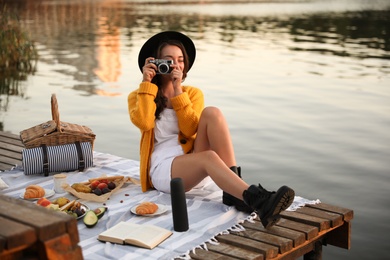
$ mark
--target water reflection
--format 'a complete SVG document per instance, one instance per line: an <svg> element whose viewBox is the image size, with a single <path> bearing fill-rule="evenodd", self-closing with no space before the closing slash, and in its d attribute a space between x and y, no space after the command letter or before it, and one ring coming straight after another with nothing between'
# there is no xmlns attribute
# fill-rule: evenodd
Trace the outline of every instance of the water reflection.
<svg viewBox="0 0 390 260"><path fill-rule="evenodd" d="M98 67L94 69L94 72L102 82L116 82L120 74L121 65L120 62L120 31L118 27L114 26L110 26L109 21L107 17L100 17L99 20L97 32L96 47L96 59L98 63Z"/></svg>
<svg viewBox="0 0 390 260"><path fill-rule="evenodd" d="M69 2L45 1L4 1L19 14L23 26L39 46L40 61L47 64L64 65L55 67L55 71L73 78L76 83L72 87L76 90L83 91L85 95L120 95L113 90L97 89L100 82L117 82L122 70L121 57L121 49L125 43L130 50L135 40L162 30L176 30L188 32L193 38L217 45L235 47L237 40L245 37L249 39L265 38L277 45L281 44L291 51L320 53L321 55L346 56L361 59L389 59L389 47L390 10L354 11L339 13L320 13L276 15L210 15L193 12L172 14L172 10L168 13L160 6L154 3L146 15L144 15L149 5L136 4L131 1L93 1ZM388 61L374 65L385 74L389 72ZM219 38L214 39L204 36L209 32L216 32ZM247 46L242 44L239 48L253 48L249 41ZM202 7L206 8L210 7L203 3ZM6 95L14 95L11 91Z"/></svg>
<svg viewBox="0 0 390 260"><path fill-rule="evenodd" d="M17 18L16 14L10 11L7 6L2 7L0 4L1 9L0 10L0 95L5 97L0 97L0 111L6 111L9 103L9 95L24 96L24 90L20 83L20 82L25 80L29 74L33 74L36 70L37 52L34 45L21 27ZM0 124L0 131L3 127Z"/></svg>
<svg viewBox="0 0 390 260"><path fill-rule="evenodd" d="M389 17L390 11L371 11L351 12L338 14L314 15L304 18L300 17L291 19L287 22L278 23L280 27L289 27L289 32L295 42L300 43L304 42L309 43L313 43L313 46L320 46L311 48L298 46L290 48L293 50L302 51L311 51L340 56L349 56L364 59L368 58L385 59L390 59L389 50L390 52L390 39L389 35L390 21Z"/></svg>

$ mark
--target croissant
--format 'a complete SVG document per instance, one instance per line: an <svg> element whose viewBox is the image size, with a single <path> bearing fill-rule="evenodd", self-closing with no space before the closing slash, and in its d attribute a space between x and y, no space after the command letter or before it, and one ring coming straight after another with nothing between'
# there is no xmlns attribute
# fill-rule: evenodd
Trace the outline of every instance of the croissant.
<svg viewBox="0 0 390 260"><path fill-rule="evenodd" d="M25 199L40 198L44 196L45 194L45 190L41 187L37 185L30 185L26 187L26 190L24 196Z"/></svg>
<svg viewBox="0 0 390 260"><path fill-rule="evenodd" d="M144 202L140 204L136 207L136 213L140 215L151 214L155 213L157 211L158 207L155 203L151 202Z"/></svg>

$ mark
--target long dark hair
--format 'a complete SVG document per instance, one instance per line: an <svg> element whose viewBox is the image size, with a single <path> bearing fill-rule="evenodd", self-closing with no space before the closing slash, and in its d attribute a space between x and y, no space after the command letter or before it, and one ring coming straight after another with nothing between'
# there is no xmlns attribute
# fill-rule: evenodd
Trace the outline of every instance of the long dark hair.
<svg viewBox="0 0 390 260"><path fill-rule="evenodd" d="M183 54L184 61L183 80L186 78L189 67L189 60L188 55L184 46L180 41L174 40L167 40L169 41L162 42L156 50L154 57L159 58L161 58L161 53L163 48L169 45L178 46L176 47L180 48ZM158 87L158 91L155 100L154 100L156 104L155 118L160 119L160 115L162 111L166 108L167 104L167 99L163 94L161 87L162 83L161 75L157 75L152 79L152 83L156 84Z"/></svg>

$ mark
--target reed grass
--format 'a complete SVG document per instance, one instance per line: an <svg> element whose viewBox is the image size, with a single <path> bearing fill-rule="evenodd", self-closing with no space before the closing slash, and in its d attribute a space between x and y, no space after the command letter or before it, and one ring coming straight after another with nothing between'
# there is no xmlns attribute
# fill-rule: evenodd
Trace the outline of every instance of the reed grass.
<svg viewBox="0 0 390 260"><path fill-rule="evenodd" d="M38 55L34 43L29 38L26 32L24 32L20 24L18 17L4 5L0 7L0 94L11 95L21 95L18 82L26 80L28 75L34 73L36 70L36 66Z"/></svg>

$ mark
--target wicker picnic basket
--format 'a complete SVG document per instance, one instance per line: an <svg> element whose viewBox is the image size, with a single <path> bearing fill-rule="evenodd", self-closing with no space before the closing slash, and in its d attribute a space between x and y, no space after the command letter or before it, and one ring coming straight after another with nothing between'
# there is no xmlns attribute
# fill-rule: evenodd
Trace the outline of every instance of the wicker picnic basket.
<svg viewBox="0 0 390 260"><path fill-rule="evenodd" d="M58 145L68 144L77 142L91 142L92 148L95 139L95 135L90 128L80 125L63 122L61 123L58 108L58 104L55 93L51 95L51 104L52 120L46 122L30 128L24 130L20 132L20 137L23 143L26 148L34 148L43 145L51 146Z"/></svg>

